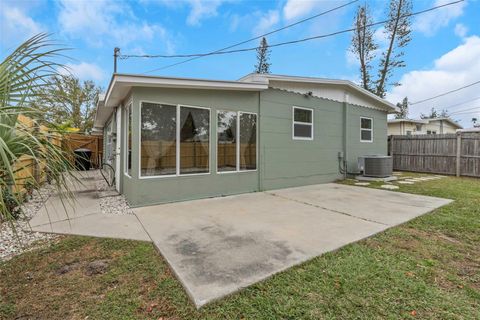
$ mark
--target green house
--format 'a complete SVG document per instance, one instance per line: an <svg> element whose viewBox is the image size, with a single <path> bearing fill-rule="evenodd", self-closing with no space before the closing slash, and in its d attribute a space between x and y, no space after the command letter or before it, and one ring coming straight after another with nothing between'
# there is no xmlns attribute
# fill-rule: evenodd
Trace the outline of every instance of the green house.
<svg viewBox="0 0 480 320"><path fill-rule="evenodd" d="M230 81L160 77L124 74L114 74L106 92L98 101L94 127L104 133L104 162L111 164L115 171L116 189L125 195L132 207L170 202L330 182L356 172L358 156L387 153L387 114L397 111L395 106L348 81L264 74L250 74L236 81Z"/></svg>

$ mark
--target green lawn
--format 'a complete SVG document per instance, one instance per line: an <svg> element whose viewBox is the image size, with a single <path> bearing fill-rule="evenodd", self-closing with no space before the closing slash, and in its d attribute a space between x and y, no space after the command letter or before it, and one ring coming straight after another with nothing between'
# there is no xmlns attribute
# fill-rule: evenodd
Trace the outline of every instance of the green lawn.
<svg viewBox="0 0 480 320"><path fill-rule="evenodd" d="M0 265L0 319L86 319L149 319L333 319L397 319L401 318L436 319L480 319L480 179L450 178L401 186L399 191L450 198L456 200L451 204L405 224L300 265L197 311L168 267L151 244L131 241L97 239L84 237L66 237L49 247L26 253ZM85 274L86 264L97 259L108 259L109 267L106 273L89 276ZM60 275L59 270L66 265L72 266L69 272Z"/></svg>

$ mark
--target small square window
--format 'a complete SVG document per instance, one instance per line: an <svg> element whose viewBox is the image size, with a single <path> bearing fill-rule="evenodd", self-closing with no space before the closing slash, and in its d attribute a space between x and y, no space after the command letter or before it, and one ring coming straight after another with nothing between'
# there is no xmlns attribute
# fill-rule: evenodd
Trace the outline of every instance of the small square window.
<svg viewBox="0 0 480 320"><path fill-rule="evenodd" d="M360 141L363 142L373 142L373 118L361 117L360 120Z"/></svg>
<svg viewBox="0 0 480 320"><path fill-rule="evenodd" d="M313 109L302 108L298 107L293 107L292 135L294 140L313 140Z"/></svg>

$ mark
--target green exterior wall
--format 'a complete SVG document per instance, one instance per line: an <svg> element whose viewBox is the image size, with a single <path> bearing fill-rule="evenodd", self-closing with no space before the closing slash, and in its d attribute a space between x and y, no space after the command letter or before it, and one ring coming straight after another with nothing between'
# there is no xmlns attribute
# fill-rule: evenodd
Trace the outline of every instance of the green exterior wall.
<svg viewBox="0 0 480 320"><path fill-rule="evenodd" d="M124 172L125 150L125 114L122 109L121 160L121 189L132 206L138 206L250 192L320 183L330 182L342 177L339 168L338 152L344 151L346 143L349 170L356 170L358 156L369 154L387 154L387 113L382 111L338 102L275 89L270 89L260 92L225 91L182 89L134 88L131 95L132 105L132 177L127 177ZM210 108L210 174L194 176L139 178L139 109L141 101L175 104L180 104ZM258 113L258 158L257 171L222 174L216 174L216 110L244 111ZM292 140L292 106L304 107L314 109L314 140ZM360 116L373 118L374 138L372 143L360 142ZM346 122L347 136L343 135Z"/></svg>

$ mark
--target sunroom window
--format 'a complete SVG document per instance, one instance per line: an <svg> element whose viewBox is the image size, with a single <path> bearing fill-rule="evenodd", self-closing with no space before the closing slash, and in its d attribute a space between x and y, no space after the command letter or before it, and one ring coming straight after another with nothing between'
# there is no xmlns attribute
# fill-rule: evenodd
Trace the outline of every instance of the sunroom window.
<svg viewBox="0 0 480 320"><path fill-rule="evenodd" d="M225 111L219 111L217 115L217 172L222 173L227 172L248 171L257 169L257 115L253 113Z"/></svg>
<svg viewBox="0 0 480 320"><path fill-rule="evenodd" d="M205 173L209 172L209 151L210 113L209 109L206 109L194 107L188 107L180 106L180 174L186 174Z"/></svg>
<svg viewBox="0 0 480 320"><path fill-rule="evenodd" d="M151 176L176 175L176 146L177 142L176 131L176 112L177 106L172 105L149 103L142 103L141 112L141 141L140 146L141 159L140 157L141 176Z"/></svg>
<svg viewBox="0 0 480 320"><path fill-rule="evenodd" d="M228 172L237 170L237 113L229 111L219 111L217 115L217 172Z"/></svg>
<svg viewBox="0 0 480 320"><path fill-rule="evenodd" d="M140 159L141 177L149 177L175 175L209 173L210 110L205 108L152 103L142 103L141 112L141 124Z"/></svg>

